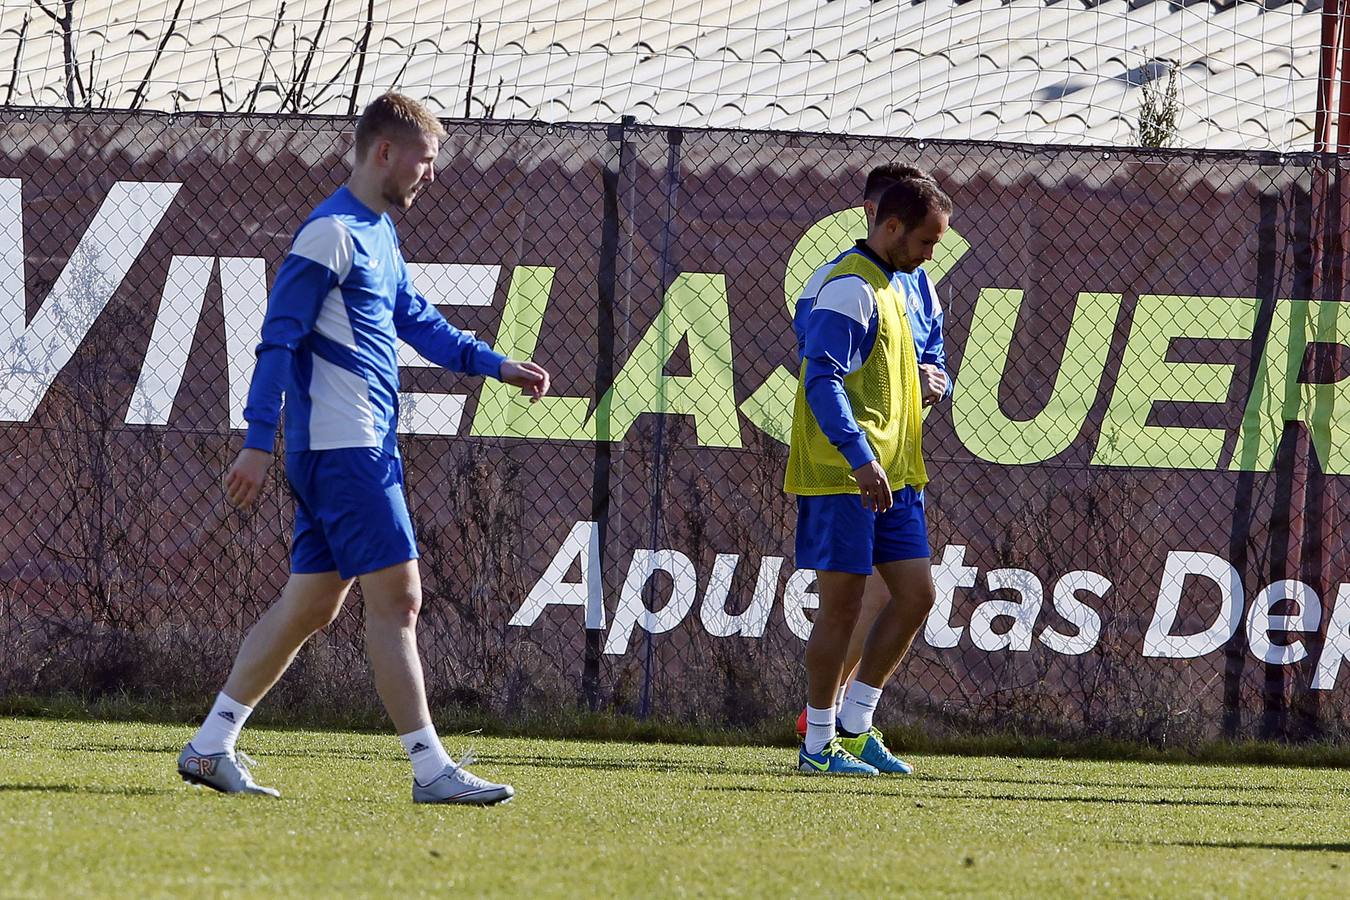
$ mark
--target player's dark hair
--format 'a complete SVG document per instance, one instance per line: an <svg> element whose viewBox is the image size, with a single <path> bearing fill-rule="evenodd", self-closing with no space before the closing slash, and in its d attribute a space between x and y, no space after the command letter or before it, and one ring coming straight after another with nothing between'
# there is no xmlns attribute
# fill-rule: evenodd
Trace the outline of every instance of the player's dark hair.
<svg viewBox="0 0 1350 900"><path fill-rule="evenodd" d="M931 180L931 175L913 166L890 163L875 166L869 173L866 179L864 191L864 200L878 201L882 193L891 185L899 181L913 179L920 179Z"/></svg>
<svg viewBox="0 0 1350 900"><path fill-rule="evenodd" d="M907 178L897 181L884 190L878 203L876 222L878 226L891 218L897 218L906 230L916 227L924 221L930 213L938 212L949 216L952 210L952 202L936 183L928 179Z"/></svg>

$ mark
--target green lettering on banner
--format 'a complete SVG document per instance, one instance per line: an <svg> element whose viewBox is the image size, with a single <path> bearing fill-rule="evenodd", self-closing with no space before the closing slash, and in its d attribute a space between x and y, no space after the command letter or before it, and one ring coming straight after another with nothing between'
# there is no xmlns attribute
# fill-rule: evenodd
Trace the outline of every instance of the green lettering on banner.
<svg viewBox="0 0 1350 900"><path fill-rule="evenodd" d="M1004 414L998 398L1024 293L1015 289L982 289L961 360L960 376L956 381L952 412L955 431L966 447L977 457L1000 464L1030 464L1045 461L1064 452L1080 434L1103 376L1111 336L1122 300L1119 294L1079 293L1052 395L1040 413L1028 420L1012 420Z"/></svg>
<svg viewBox="0 0 1350 900"><path fill-rule="evenodd" d="M1171 342L1176 338L1251 339L1259 304L1255 299L1164 295L1141 295L1137 304L1124 358L1092 463L1107 466L1183 469L1217 469L1227 435L1224 429L1148 425L1147 420L1156 401L1218 404L1226 403L1234 372L1232 364L1168 362L1166 358Z"/></svg>
<svg viewBox="0 0 1350 900"><path fill-rule="evenodd" d="M784 277L784 299L790 321L795 314L796 302L805 286L817 269L854 245L856 238L867 236L866 214L861 206L834 213L813 224L794 245Z"/></svg>
<svg viewBox="0 0 1350 900"><path fill-rule="evenodd" d="M866 216L862 206L835 212L811 226L796 243L790 256L784 279L784 298L790 323L795 314L795 307L802 290L818 268L855 244L856 238L866 235ZM777 367L741 406L741 411L753 425L770 437L784 444L789 443L798 379L796 368ZM954 229L948 228L934 252L934 258L924 266L931 283L936 284L970 248L970 244Z"/></svg>
<svg viewBox="0 0 1350 900"><path fill-rule="evenodd" d="M593 420L600 440L623 439L642 413L693 415L700 445L736 448L742 447L735 397L727 287L723 274L681 273L666 292L662 309L639 343L600 402ZM682 340L688 343L691 376L667 376L663 371Z"/></svg>
<svg viewBox="0 0 1350 900"><path fill-rule="evenodd" d="M1299 379L1309 343L1327 343L1350 347L1350 328L1342 302L1333 301L1290 301L1275 304L1270 333L1246 408L1231 466L1234 470L1259 471L1272 469L1286 422L1302 422L1308 428L1322 471L1335 475L1350 474L1350 460L1346 452L1348 430L1343 421L1345 411L1350 405L1350 382L1344 379L1329 383L1300 383Z"/></svg>
<svg viewBox="0 0 1350 900"><path fill-rule="evenodd" d="M565 440L594 440L594 428L588 423L589 399L584 397L548 396L533 404L516 388L489 377L484 379L470 433L477 436ZM529 360L534 356L551 289L555 270L551 267L518 266L514 270L496 342L497 351L515 359Z"/></svg>

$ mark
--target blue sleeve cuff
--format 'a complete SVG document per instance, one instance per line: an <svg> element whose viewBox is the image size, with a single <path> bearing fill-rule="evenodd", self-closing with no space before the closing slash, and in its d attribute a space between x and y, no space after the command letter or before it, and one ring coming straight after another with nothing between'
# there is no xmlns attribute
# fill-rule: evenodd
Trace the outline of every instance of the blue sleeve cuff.
<svg viewBox="0 0 1350 900"><path fill-rule="evenodd" d="M500 372L502 364L508 357L488 347L482 347L475 352L472 359L472 374L500 379Z"/></svg>
<svg viewBox="0 0 1350 900"><path fill-rule="evenodd" d="M269 453L274 453L277 425L259 422L250 422L247 431L244 447L248 449L256 449Z"/></svg>
<svg viewBox="0 0 1350 900"><path fill-rule="evenodd" d="M875 454L864 436L859 436L855 440L843 445L838 448L852 469L856 469L869 463L876 459Z"/></svg>

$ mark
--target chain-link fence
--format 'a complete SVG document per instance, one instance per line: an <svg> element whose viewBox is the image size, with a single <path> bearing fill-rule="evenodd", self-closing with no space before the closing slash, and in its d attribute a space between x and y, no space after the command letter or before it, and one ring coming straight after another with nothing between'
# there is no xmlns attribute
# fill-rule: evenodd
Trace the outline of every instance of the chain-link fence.
<svg viewBox="0 0 1350 900"><path fill-rule="evenodd" d="M1175 742L1208 736L1337 737L1345 731L1350 625L1340 474L1350 470L1345 414L1350 326L1343 322L1342 159L1304 155L1110 151L639 127L451 122L436 184L398 224L416 285L458 324L554 373L554 396L531 406L508 389L403 359L402 444L426 590L420 632L433 701L513 716L566 706L744 725L795 713L805 693L800 655L816 599L813 573L792 566L795 505L781 490L797 360L788 307L810 272L861 233L860 189L869 167L889 160L931 169L955 201L952 229L929 268L944 308L955 396L926 416L930 526L939 602L883 702L883 717L946 733L994 728ZM240 442L243 406L268 285L300 220L346 176L347 120L44 112L9 108L0 125L0 277L4 496L0 590L0 694L113 691L206 700L222 681L243 632L275 597L287 573L291 509L279 466L254 512L229 509L219 481ZM268 704L317 707L372 701L355 602L306 649Z"/></svg>

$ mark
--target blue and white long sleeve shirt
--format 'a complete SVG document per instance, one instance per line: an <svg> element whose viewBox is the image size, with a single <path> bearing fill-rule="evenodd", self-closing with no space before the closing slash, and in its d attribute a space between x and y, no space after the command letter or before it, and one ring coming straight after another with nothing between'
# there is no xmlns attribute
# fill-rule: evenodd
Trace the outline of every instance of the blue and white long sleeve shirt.
<svg viewBox="0 0 1350 900"><path fill-rule="evenodd" d="M248 428L245 446L272 452L284 393L286 404L285 440L287 452L355 447L379 447L396 456L399 383L395 338L406 341L428 360L455 371L498 378L504 357L482 341L451 326L412 285L392 220L367 208L344 186L317 207L298 231L273 284L257 350L257 360L244 413Z"/></svg>
<svg viewBox="0 0 1350 900"><path fill-rule="evenodd" d="M866 305L868 293L852 283L857 279L840 279L825 287L826 278L841 257L837 257L814 272L795 304L794 325L800 360L806 363L805 397L824 434L855 469L876 458L855 419L842 380L860 369L874 347L878 332L878 316L874 305ZM894 271L859 241L855 247L891 274L891 283L903 297L919 363L937 366L948 378L944 399L950 397L954 386L947 371L943 331L944 314L930 280L922 267L911 273Z"/></svg>

